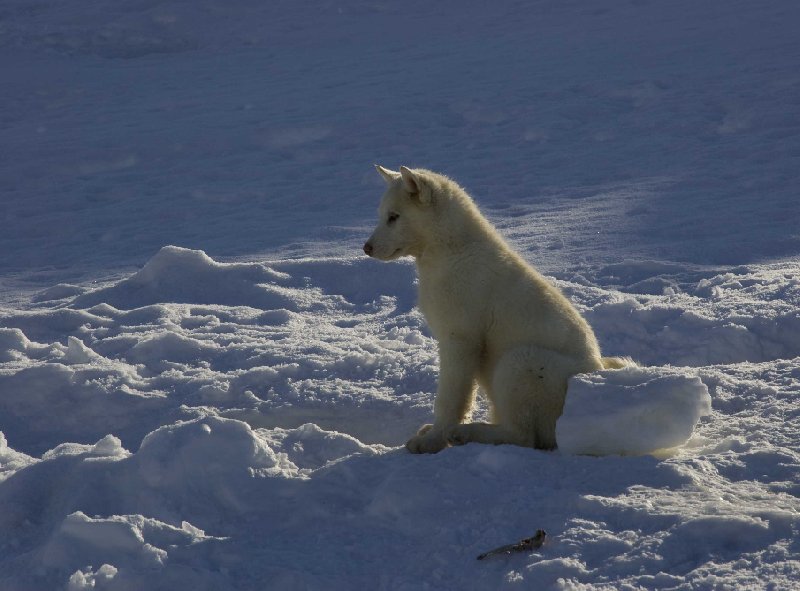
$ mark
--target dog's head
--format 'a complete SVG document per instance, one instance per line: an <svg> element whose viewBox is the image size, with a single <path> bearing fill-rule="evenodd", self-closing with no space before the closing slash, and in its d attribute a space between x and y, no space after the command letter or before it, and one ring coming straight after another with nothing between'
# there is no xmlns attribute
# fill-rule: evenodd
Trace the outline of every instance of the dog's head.
<svg viewBox="0 0 800 591"><path fill-rule="evenodd" d="M378 171L388 184L378 210L378 225L364 246L364 252L369 256L385 261L393 260L403 256L419 256L424 248L426 230L429 225L427 210L432 207L434 190L430 180L426 175L427 171L413 170L401 166L398 173L376 165Z"/></svg>

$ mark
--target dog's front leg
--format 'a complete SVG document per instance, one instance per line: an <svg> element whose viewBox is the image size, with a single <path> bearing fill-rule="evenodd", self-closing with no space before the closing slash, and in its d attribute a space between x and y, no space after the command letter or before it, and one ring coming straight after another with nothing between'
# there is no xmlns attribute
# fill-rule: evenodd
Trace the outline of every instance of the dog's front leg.
<svg viewBox="0 0 800 591"><path fill-rule="evenodd" d="M406 444L407 449L413 453L436 453L448 445L444 434L447 429L462 422L471 408L475 396L477 368L480 353L473 344L456 339L439 342L440 372L434 407L434 424L424 426Z"/></svg>

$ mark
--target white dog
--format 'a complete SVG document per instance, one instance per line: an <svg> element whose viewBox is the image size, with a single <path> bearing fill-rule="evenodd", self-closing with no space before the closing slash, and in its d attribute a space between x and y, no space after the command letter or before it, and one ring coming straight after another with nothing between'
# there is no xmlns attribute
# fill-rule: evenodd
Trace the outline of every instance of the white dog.
<svg viewBox="0 0 800 591"><path fill-rule="evenodd" d="M376 167L389 186L379 206L379 224L364 246L365 254L387 262L406 255L415 257L419 276L419 305L439 345L440 373L432 425L425 425L405 445L412 453L435 453L447 446L475 442L498 444L508 443L544 449L555 448L555 423L562 412L569 377L578 373L625 366L629 359L603 358L591 327L561 292L516 254L483 216L463 189L445 176L421 169L393 171ZM478 385L484 390L491 407L493 423L462 423L470 412Z"/></svg>

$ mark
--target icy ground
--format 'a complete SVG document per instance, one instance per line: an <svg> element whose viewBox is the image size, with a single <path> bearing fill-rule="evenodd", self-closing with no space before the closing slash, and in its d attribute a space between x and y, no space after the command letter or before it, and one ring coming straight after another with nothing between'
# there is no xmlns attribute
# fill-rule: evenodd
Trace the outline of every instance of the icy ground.
<svg viewBox="0 0 800 591"><path fill-rule="evenodd" d="M790 589L800 587L800 162L800 8L793 2L544 2L338 3L158 0L132 3L5 0L0 8L0 471L0 590L386 589ZM426 166L457 178L516 247L559 285L593 323L606 355L631 355L642 367L580 376L572 382L555 452L475 444L415 457L399 446L431 415L437 372L436 346L416 308L412 262L381 264L359 256L383 186L371 163ZM475 561L483 551L529 536L543 527L548 542L535 552Z"/></svg>

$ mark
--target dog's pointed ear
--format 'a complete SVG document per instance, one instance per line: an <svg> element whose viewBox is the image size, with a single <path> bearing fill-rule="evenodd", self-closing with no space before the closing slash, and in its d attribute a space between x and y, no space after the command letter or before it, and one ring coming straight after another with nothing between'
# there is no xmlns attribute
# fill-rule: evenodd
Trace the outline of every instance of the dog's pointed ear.
<svg viewBox="0 0 800 591"><path fill-rule="evenodd" d="M400 173L387 169L377 164L374 165L376 169L388 184L392 183L395 180L400 177Z"/></svg>
<svg viewBox="0 0 800 591"><path fill-rule="evenodd" d="M402 178L405 189L422 205L427 205L431 203L432 199L432 195L431 188L422 175L418 174L404 166L400 166L400 174Z"/></svg>

